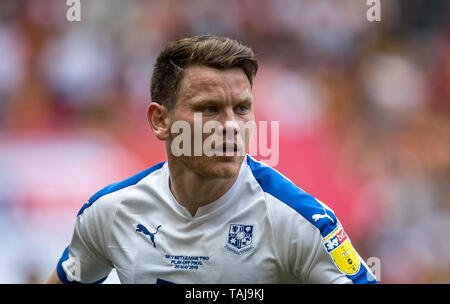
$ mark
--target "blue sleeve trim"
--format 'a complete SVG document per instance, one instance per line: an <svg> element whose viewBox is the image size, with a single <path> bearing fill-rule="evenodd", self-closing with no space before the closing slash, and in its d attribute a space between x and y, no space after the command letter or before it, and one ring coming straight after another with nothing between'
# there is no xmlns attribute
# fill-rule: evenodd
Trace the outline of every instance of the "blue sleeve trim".
<svg viewBox="0 0 450 304"><path fill-rule="evenodd" d="M112 184L106 187L99 191L90 198L87 203L85 203L79 211L77 215L78 216L80 215L97 200L101 197L105 195L122 189L132 185L137 184L141 180L160 168L162 168L165 163L165 161L153 166L147 169L120 182Z"/></svg>
<svg viewBox="0 0 450 304"><path fill-rule="evenodd" d="M365 266L361 263L360 269L356 274L352 275L347 275L348 278L355 284L378 284L378 283L375 277L369 272Z"/></svg>
<svg viewBox="0 0 450 304"><path fill-rule="evenodd" d="M68 259L68 255L69 247L70 246L66 247L60 259L57 264L57 274L61 282L63 282L64 284L68 284L73 282L68 281L66 274L62 267L62 262L66 261Z"/></svg>
<svg viewBox="0 0 450 304"><path fill-rule="evenodd" d="M57 273L59 280L65 284L83 284L83 283L75 281L69 281L65 272L62 267L62 263L68 259L69 257L69 246L67 246L64 251L60 259L57 264ZM105 276L105 277L99 280L88 284L98 284L102 283L106 280L108 276Z"/></svg>
<svg viewBox="0 0 450 304"><path fill-rule="evenodd" d="M176 284L176 283L169 281L163 279L157 278L156 284L167 284L165 285L170 284Z"/></svg>

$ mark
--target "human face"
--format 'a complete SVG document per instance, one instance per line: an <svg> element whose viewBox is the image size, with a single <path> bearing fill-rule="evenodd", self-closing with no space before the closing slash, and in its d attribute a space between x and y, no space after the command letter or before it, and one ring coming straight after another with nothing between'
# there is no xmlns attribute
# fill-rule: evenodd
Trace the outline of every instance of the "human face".
<svg viewBox="0 0 450 304"><path fill-rule="evenodd" d="M209 133L205 132L201 133L202 144L210 136L219 136L222 142L220 147L212 143L212 148L223 150L224 156L214 155L210 156L206 155L203 150L200 156L195 156L193 153L172 158L198 175L209 178L230 178L236 176L246 153L237 153L236 148L244 152L248 149L250 134L244 127L254 122L254 115L252 103L251 85L246 75L242 69L236 68L221 70L204 66L194 65L186 68L180 87L175 108L169 115L170 124L179 121L187 122L191 129L191 144L195 141L194 136L199 135L194 133L194 114L201 114L201 131L208 122L215 122L218 127ZM178 134L171 134L170 143Z"/></svg>

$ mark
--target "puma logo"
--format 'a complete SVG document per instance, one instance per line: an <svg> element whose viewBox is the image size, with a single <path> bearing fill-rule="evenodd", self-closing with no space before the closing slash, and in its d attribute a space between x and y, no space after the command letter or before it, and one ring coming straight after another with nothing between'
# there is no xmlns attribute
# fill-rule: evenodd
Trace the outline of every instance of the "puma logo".
<svg viewBox="0 0 450 304"><path fill-rule="evenodd" d="M320 219L325 218L329 218L334 224L334 221L326 212L325 208L323 208L324 214L314 214L312 217L312 219L316 222Z"/></svg>
<svg viewBox="0 0 450 304"><path fill-rule="evenodd" d="M138 224L136 227L136 231L138 232L142 232L144 234L149 236L152 243L155 248L156 246L154 239L154 238L158 231L161 226L162 225L159 225L154 233L149 232L147 228L141 224Z"/></svg>

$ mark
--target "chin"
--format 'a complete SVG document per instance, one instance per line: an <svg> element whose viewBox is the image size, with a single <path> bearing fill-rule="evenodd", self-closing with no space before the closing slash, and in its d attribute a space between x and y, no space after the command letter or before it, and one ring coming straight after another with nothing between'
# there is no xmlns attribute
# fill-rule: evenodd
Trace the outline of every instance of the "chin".
<svg viewBox="0 0 450 304"><path fill-rule="evenodd" d="M224 178L231 178L236 176L239 172L240 167L240 163L238 164L235 162L223 162L225 163L218 162L220 163L214 165L207 169L210 171L209 177Z"/></svg>

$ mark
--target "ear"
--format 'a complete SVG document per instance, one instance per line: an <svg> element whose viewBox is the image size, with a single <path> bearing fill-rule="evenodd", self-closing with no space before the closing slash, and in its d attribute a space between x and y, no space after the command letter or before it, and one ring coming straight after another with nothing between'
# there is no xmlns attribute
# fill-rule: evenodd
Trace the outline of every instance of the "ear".
<svg viewBox="0 0 450 304"><path fill-rule="evenodd" d="M157 103L151 102L147 109L147 118L150 126L157 138L164 141L170 138L170 120L168 116L168 111L166 107Z"/></svg>

